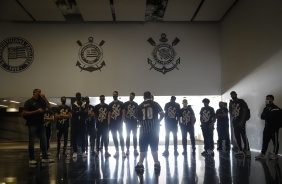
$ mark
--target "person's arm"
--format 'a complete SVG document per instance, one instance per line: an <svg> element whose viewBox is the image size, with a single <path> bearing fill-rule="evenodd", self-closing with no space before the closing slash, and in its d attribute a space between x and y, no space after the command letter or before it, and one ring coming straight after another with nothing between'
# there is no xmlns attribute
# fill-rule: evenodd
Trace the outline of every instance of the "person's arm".
<svg viewBox="0 0 282 184"><path fill-rule="evenodd" d="M47 99L44 94L41 93L39 94L45 103L46 107L51 108L51 105Z"/></svg>
<svg viewBox="0 0 282 184"><path fill-rule="evenodd" d="M194 115L192 116L191 117L191 122L194 127L196 120L196 119Z"/></svg>
<svg viewBox="0 0 282 184"><path fill-rule="evenodd" d="M158 121L161 122L165 115L166 114L162 111L160 112L159 113L159 117Z"/></svg>
<svg viewBox="0 0 282 184"><path fill-rule="evenodd" d="M47 122L55 120L54 119L54 115L53 114L48 117L44 117L44 122Z"/></svg>
<svg viewBox="0 0 282 184"><path fill-rule="evenodd" d="M29 116L40 113L43 113L45 111L41 108L38 109L33 111L23 110L23 116Z"/></svg>
<svg viewBox="0 0 282 184"><path fill-rule="evenodd" d="M261 119L264 120L266 120L268 116L268 113L269 111L267 107L265 107L261 115Z"/></svg>

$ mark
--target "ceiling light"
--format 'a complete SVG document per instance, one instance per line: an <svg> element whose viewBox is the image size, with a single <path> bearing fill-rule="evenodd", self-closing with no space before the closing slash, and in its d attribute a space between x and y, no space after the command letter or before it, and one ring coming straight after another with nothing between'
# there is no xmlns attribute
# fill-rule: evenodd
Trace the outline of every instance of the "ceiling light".
<svg viewBox="0 0 282 184"><path fill-rule="evenodd" d="M53 102L48 102L53 105L57 105L57 104Z"/></svg>
<svg viewBox="0 0 282 184"><path fill-rule="evenodd" d="M21 103L16 101L11 100L10 102L15 103Z"/></svg>
<svg viewBox="0 0 282 184"><path fill-rule="evenodd" d="M7 108L9 106L4 105L0 105L0 107L4 107Z"/></svg>

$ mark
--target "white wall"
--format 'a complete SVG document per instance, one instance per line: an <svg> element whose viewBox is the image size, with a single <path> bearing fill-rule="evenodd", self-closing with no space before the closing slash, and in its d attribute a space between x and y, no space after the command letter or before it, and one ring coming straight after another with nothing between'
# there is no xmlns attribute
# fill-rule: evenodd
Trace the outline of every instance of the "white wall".
<svg viewBox="0 0 282 184"><path fill-rule="evenodd" d="M220 87L221 85L219 30L219 24L215 23L112 23L96 23L74 24L52 23L12 23L0 22L1 31L0 40L1 41L9 37L21 37L27 40L33 46L34 52L34 60L32 65L25 71L18 73L10 73L5 71L0 68L0 76L1 84L0 97L31 97L33 88L41 88L44 93L49 97L72 96L79 91L85 96L99 96L100 94L111 95L114 90L119 91L120 95L128 95L132 90L138 95L142 95L145 90L149 90L158 96L173 95L221 95ZM151 54L154 47L147 42L148 37L152 37L158 44L161 33L166 33L170 45L175 37L179 37L180 41L174 48L181 60L178 70L174 70L164 75L154 70L149 70L150 67L147 62L148 57L152 59ZM104 39L105 43L102 47L104 55L103 58L106 63L106 67L102 68L102 71L95 71L91 73L86 71L81 71L75 65L78 59L78 52L80 48L75 42L78 40L85 44L90 36L94 37L94 42L97 43Z"/></svg>
<svg viewBox="0 0 282 184"><path fill-rule="evenodd" d="M266 95L271 94L275 95L275 103L282 108L282 87L281 83L282 75L282 24L282 1L272 0L267 1L257 0L248 0L246 1L239 1L226 18L221 25L221 46L222 86L223 100L229 101L230 97L229 93L233 90L237 91L238 97L244 99L248 103L251 110L251 118L247 125L247 132L251 149L261 150L262 142L262 134L265 122L260 119L260 115L264 107ZM280 132L280 144L282 141L281 130ZM269 151L272 151L272 142L270 147Z"/></svg>

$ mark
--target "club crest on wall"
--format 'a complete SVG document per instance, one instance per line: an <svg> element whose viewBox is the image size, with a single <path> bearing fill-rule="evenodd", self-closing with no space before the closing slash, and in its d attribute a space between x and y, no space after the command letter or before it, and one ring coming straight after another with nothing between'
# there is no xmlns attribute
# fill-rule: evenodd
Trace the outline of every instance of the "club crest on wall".
<svg viewBox="0 0 282 184"><path fill-rule="evenodd" d="M156 44L154 40L151 37L147 40L154 48L151 55L152 55L153 60L152 61L149 57L148 59L148 63L151 67L150 66L150 70L153 69L164 74L171 71L175 69L179 70L178 66L180 63L180 58L176 59L177 54L176 53L174 49L174 45L175 46L181 41L176 37L172 42L172 44L169 44L165 33L162 33L161 36L160 40L159 38L160 43L158 44Z"/></svg>
<svg viewBox="0 0 282 184"><path fill-rule="evenodd" d="M83 45L79 39L77 42L77 43L80 47L78 54L79 58L79 61L77 61L76 66L83 70L91 72L98 70L101 70L105 65L106 67L105 61L103 61L103 52L101 48L105 42L103 39L99 44L94 43L93 37L89 37L88 40L88 42L84 44Z"/></svg>
<svg viewBox="0 0 282 184"><path fill-rule="evenodd" d="M32 64L34 57L34 53L33 48L30 43L26 40L20 37L11 37L4 40L0 43L0 67L6 71L8 72L15 73L21 72L25 70Z"/></svg>

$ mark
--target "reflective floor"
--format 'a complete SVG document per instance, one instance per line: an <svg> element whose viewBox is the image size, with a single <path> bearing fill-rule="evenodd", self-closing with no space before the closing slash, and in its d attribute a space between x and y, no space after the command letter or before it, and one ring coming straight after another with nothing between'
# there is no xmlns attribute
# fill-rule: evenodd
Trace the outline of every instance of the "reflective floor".
<svg viewBox="0 0 282 184"><path fill-rule="evenodd" d="M67 183L71 184L98 183L108 184L121 183L126 183L131 184L140 183L179 184L177 183L190 184L202 183L213 184L229 184L233 183L240 184L250 183L257 184L268 184L281 183L281 172L280 168L282 163L282 159L280 156L278 161L271 161L267 160L263 162L255 161L254 156L258 154L257 152L252 152L252 159L246 159L242 158L236 159L233 152L221 152L215 151L214 157L209 156L204 157L200 154L203 150L203 145L198 145L196 151L195 155L189 153L187 156L181 155L182 149L179 149L180 154L177 156L172 155L173 151L171 146L169 157L166 158L160 155L164 150L163 146L159 146L159 159L161 163L161 171L159 175L154 173L154 165L152 157L149 152L147 159L144 164L145 168L144 174L136 174L134 167L138 161L138 157L133 157L133 149L130 155L125 159L120 157L116 159L112 157L105 159L102 153L98 158L91 156L83 160L79 155L77 159L67 158L55 158L56 149L51 149L52 156L51 157L55 159L55 163L47 164L40 163L35 166L28 165L28 150L20 147L16 148L9 147L5 148L1 147L0 152L0 184L5 183L44 183L48 184ZM114 154L114 146L109 148L110 153ZM37 152L37 161L40 161L39 150Z"/></svg>

